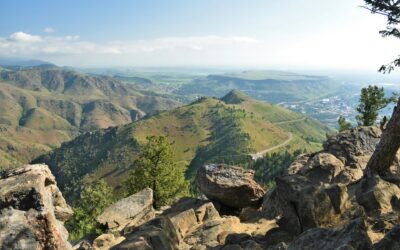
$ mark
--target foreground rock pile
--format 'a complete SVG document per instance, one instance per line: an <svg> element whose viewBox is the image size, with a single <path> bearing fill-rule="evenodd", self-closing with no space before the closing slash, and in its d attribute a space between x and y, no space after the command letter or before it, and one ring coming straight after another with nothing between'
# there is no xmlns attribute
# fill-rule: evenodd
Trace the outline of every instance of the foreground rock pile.
<svg viewBox="0 0 400 250"><path fill-rule="evenodd" d="M256 249L285 250L316 249L320 250L341 249L379 250L388 249L400 249L400 187L377 176L364 177L363 171L379 140L381 133L380 129L375 127L362 127L341 133L329 139L321 152L300 156L290 167L287 174L276 179L276 186L269 190L263 190L253 179L254 172L237 167L217 164L206 165L199 169L195 180L204 198L183 198L170 207L157 211L152 208L153 194L150 188L119 201L108 208L96 220L106 229L105 233L93 239L86 238L75 244L74 249L86 249L185 250L251 250ZM0 230L0 242L4 244L14 243L15 249L68 249L69 245L65 240L67 235L61 223L72 214L55 185L54 179L44 165L26 167L0 178L0 203L1 207ZM398 174L399 162L397 158L391 170L394 174ZM19 233L24 236L17 240L9 241L10 237ZM27 183L19 183L16 179L17 174L23 176ZM42 217L48 218L48 224L39 223ZM27 244L33 248L23 248ZM11 235L8 230L14 230Z"/></svg>
<svg viewBox="0 0 400 250"><path fill-rule="evenodd" d="M0 177L0 243L1 249L18 249L22 250L41 249L71 249L71 245L67 242L68 234L62 223L72 217L72 210L66 203L56 184L55 178L51 173L48 167L44 165L28 165L4 174Z"/></svg>
<svg viewBox="0 0 400 250"><path fill-rule="evenodd" d="M381 133L380 129L375 127L362 127L341 133L331 138L325 143L323 151L299 157L290 167L287 175L277 178L276 187L266 192L252 179L254 172L231 166L213 164L202 167L198 172L196 182L200 190L207 198L206 200L192 199L182 199L160 215L125 235L125 240L111 248L114 249L269 249L399 249L400 236L400 187L375 176L368 178L363 177L363 171L379 140ZM397 160L391 168L395 174L399 166Z"/></svg>

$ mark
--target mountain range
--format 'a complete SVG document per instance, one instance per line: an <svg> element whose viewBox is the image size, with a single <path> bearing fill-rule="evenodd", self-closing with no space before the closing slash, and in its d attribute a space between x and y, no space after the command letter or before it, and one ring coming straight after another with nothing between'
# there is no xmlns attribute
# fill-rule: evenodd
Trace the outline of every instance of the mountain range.
<svg viewBox="0 0 400 250"><path fill-rule="evenodd" d="M339 91L342 86L329 77L297 74L283 71L243 71L239 72L222 74L213 74L202 77L195 78L191 83L185 84L175 91L175 94L190 96L222 96L232 89L237 89L257 99L266 101L270 103L295 102L311 100L335 94Z"/></svg>
<svg viewBox="0 0 400 250"><path fill-rule="evenodd" d="M71 139L83 132L125 124L136 120L146 115L150 115L162 110L171 109L182 105L179 101L152 92L137 90L133 84L125 84L114 78L106 76L95 76L49 64L40 64L27 67L19 66L6 66L0 67L0 160L3 169L25 163Z"/></svg>

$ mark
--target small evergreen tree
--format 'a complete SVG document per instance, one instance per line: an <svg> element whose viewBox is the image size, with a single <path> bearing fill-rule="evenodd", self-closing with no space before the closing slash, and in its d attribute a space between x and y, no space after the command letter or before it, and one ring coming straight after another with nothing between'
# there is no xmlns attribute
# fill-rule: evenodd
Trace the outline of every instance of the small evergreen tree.
<svg viewBox="0 0 400 250"><path fill-rule="evenodd" d="M352 127L351 123L347 122L346 118L342 116L340 116L338 120L339 129L339 133L340 132L351 129Z"/></svg>
<svg viewBox="0 0 400 250"><path fill-rule="evenodd" d="M391 102L395 101L396 97L386 98L385 97L384 89L377 86L369 86L366 88L362 88L361 93L360 102L357 108L357 112L360 114L356 118L358 121L359 125L368 126L374 125L379 115L379 111L387 106Z"/></svg>
<svg viewBox="0 0 400 250"><path fill-rule="evenodd" d="M134 162L135 169L131 172L126 184L129 194L135 193L147 187L153 189L154 195L154 207L158 208L164 205L170 204L178 198L189 194L189 184L185 181L183 168L178 166L173 160L173 151L165 136L152 136L147 138L147 144L143 146L138 157Z"/></svg>
<svg viewBox="0 0 400 250"><path fill-rule="evenodd" d="M106 207L108 207L113 201L113 192L112 188L108 186L104 179L97 182L84 188L76 205L73 209L74 210L74 214L71 220L66 223L66 227L70 234L70 240L74 241L79 239L88 234L93 233L98 234L103 233L101 229L97 227L96 217L100 215Z"/></svg>

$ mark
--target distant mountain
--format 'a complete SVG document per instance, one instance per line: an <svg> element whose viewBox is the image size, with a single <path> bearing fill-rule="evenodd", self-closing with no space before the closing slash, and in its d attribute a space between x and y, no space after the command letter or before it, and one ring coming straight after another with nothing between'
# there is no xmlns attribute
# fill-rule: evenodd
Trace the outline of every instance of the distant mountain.
<svg viewBox="0 0 400 250"><path fill-rule="evenodd" d="M38 60L33 60L19 59L1 58L0 59L0 66L6 67L8 66L27 67L33 67L43 65L51 65L55 66L54 64L46 61Z"/></svg>
<svg viewBox="0 0 400 250"><path fill-rule="evenodd" d="M89 182L96 179L104 178L114 187L118 190L123 189L122 182L127 178L127 172L134 167L132 163L138 152L140 145L145 142L146 136L155 135L166 135L172 144L176 155L176 163L187 166L187 175L190 179L200 165L209 162L216 162L235 163L246 162L251 159L250 155L270 149L293 151L299 149L310 151L319 149L322 142L325 138L325 133L330 131L327 127L308 117L290 111L281 107L255 100L238 91L232 91L221 99L213 98L202 98L190 104L170 111L166 111L132 123L116 127L94 131L84 134L69 142L63 144L60 148L40 157L34 161L48 164L58 179L58 183L70 198L74 191L68 188L84 179Z"/></svg>
<svg viewBox="0 0 400 250"><path fill-rule="evenodd" d="M194 79L192 83L183 85L175 91L175 94L198 97L199 96L221 96L231 89L237 89L246 93L254 98L272 103L303 101L319 98L336 93L341 86L328 77L304 75L278 71L245 71L236 73L217 75L209 75L205 77Z"/></svg>
<svg viewBox="0 0 400 250"><path fill-rule="evenodd" d="M134 77L136 76L129 77L125 76L115 75L114 78L118 80L132 83L137 84L148 85L152 84L152 81L146 78L140 77Z"/></svg>
<svg viewBox="0 0 400 250"><path fill-rule="evenodd" d="M147 115L153 114L159 111L174 108L181 105L178 101L149 92L144 92L136 90L133 85L125 84L111 77L101 76L92 76L71 70L67 70L51 65L42 65L37 66L23 67L10 67L0 68L0 160L3 168L29 161L52 148L59 146L62 142L72 139L80 133L97 129L129 123Z"/></svg>

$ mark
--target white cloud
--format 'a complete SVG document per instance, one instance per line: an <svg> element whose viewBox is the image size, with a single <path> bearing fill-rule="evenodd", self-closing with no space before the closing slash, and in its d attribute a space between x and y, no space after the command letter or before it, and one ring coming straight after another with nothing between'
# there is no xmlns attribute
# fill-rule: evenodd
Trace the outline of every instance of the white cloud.
<svg viewBox="0 0 400 250"><path fill-rule="evenodd" d="M46 29L45 27L43 31L47 33L51 33L55 32L55 29L50 27L46 27Z"/></svg>
<svg viewBox="0 0 400 250"><path fill-rule="evenodd" d="M112 55L124 55L128 56L134 54L145 54L163 51L174 51L177 55L183 51L199 51L217 47L222 48L228 46L244 46L259 43L256 39L250 37L230 36L232 37L212 36L184 37L168 37L146 40L122 41L114 41L101 43L81 41L79 35L59 36L44 36L42 37L21 32L12 33L9 38L0 38L0 56L11 56L16 55L29 57L51 56L84 55L89 56L109 54Z"/></svg>
<svg viewBox="0 0 400 250"><path fill-rule="evenodd" d="M300 37L292 36L270 36L260 39L244 36L219 36L215 35L176 37L163 37L144 40L99 42L85 41L77 35L59 36L50 35L46 36L40 36L17 31L8 37L0 37L0 57L12 57L17 56L27 58L47 60L61 65L84 66L177 66L185 65L218 66L251 66L270 68L290 67L360 69L376 70L379 65L388 62L394 58L400 50L400 45L397 40L383 39L377 34L378 27L371 28L368 24L362 29L354 27L350 26L339 30L327 30L323 33Z"/></svg>
<svg viewBox="0 0 400 250"><path fill-rule="evenodd" d="M42 38L40 36L28 34L29 33L20 32L16 32L10 35L10 39L11 41L22 42L38 42L42 41Z"/></svg>

